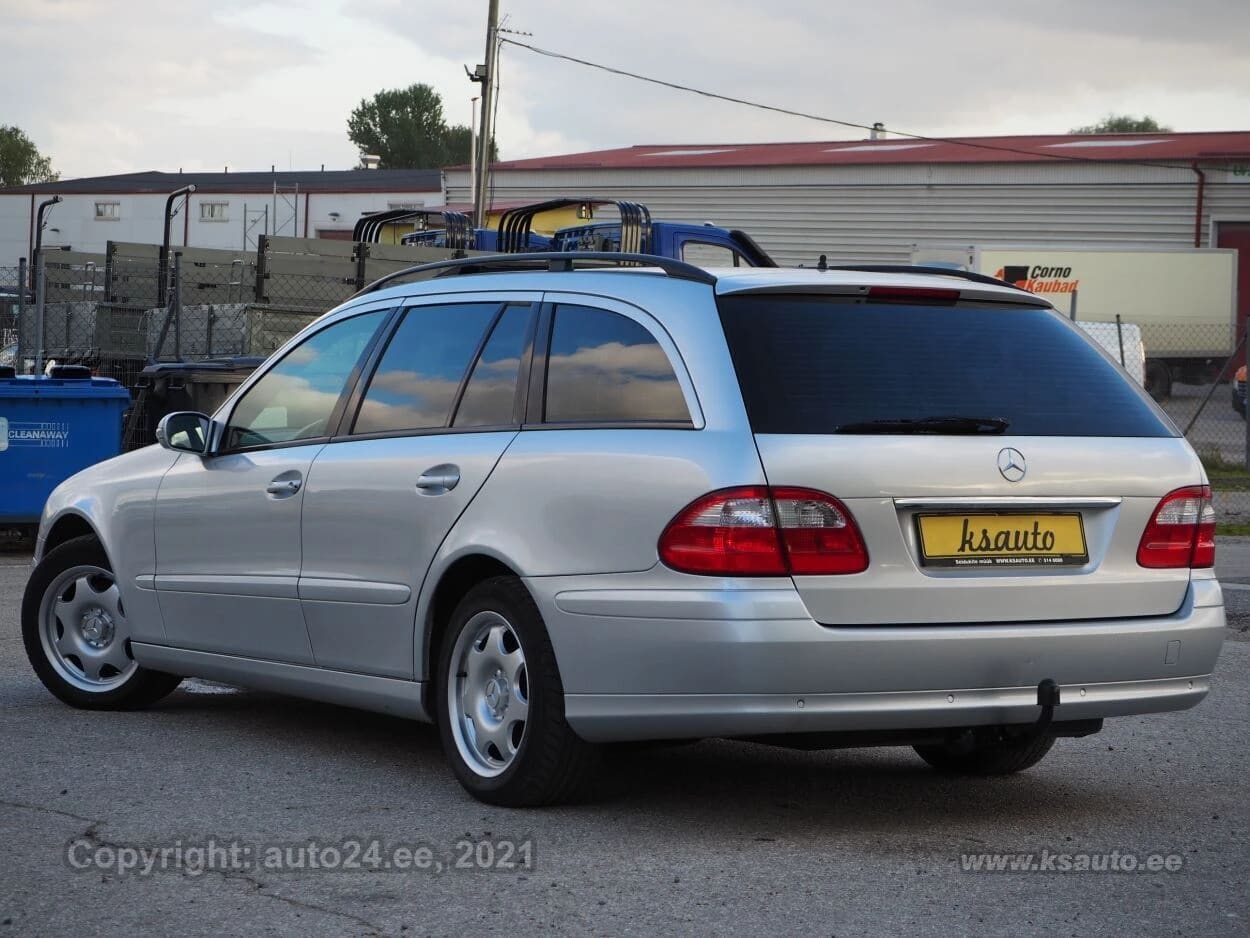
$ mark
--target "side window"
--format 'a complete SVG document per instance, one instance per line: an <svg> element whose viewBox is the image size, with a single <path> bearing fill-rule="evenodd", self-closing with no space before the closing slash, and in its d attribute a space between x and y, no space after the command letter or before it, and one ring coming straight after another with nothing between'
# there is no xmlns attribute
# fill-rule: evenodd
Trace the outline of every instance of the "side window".
<svg viewBox="0 0 1250 938"><path fill-rule="evenodd" d="M230 417L225 437L227 449L303 440L327 435L330 431L329 422L347 382L374 334L389 311L383 310L352 317L319 331L294 348L264 374L241 398Z"/></svg>
<svg viewBox="0 0 1250 938"><path fill-rule="evenodd" d="M447 426L455 396L488 327L500 307L499 302L410 307L390 340L366 391L352 432L358 434L440 428Z"/></svg>
<svg viewBox="0 0 1250 938"><path fill-rule="evenodd" d="M732 248L722 245L696 241L686 241L681 246L681 259L687 263L703 267L735 267L742 266L740 255Z"/></svg>
<svg viewBox="0 0 1250 938"><path fill-rule="evenodd" d="M453 421L453 427L497 426L513 424L513 415L522 356L529 336L532 317L532 307L525 305L510 305L494 328L471 374Z"/></svg>
<svg viewBox="0 0 1250 938"><path fill-rule="evenodd" d="M556 309L549 348L545 404L545 422L690 422L690 417L681 388L665 352L644 326L622 315L600 309L562 304Z"/></svg>

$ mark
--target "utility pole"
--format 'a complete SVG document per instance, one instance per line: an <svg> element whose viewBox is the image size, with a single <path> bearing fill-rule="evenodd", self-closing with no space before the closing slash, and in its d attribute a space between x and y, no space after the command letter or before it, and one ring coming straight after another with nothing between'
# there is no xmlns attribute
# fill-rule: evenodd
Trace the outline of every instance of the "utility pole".
<svg viewBox="0 0 1250 938"><path fill-rule="evenodd" d="M480 96L475 96L471 99L470 148L470 201L476 212L477 198L477 167L478 163L477 156L477 105Z"/></svg>
<svg viewBox="0 0 1250 938"><path fill-rule="evenodd" d="M473 77L483 83L478 151L474 224L476 228L485 228L489 168L493 130L491 120L494 95L493 86L495 78L498 48L497 36L499 11L499 0L490 0L486 38L486 65Z"/></svg>

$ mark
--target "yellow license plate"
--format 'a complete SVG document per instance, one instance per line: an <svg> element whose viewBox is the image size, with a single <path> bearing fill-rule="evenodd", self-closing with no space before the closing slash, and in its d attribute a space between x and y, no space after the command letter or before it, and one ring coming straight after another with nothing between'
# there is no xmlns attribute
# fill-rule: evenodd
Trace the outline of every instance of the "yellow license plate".
<svg viewBox="0 0 1250 938"><path fill-rule="evenodd" d="M1080 513L1067 513L1019 514L940 514L918 515L917 520L922 563L928 566L965 567L1054 565L1083 565L1089 560Z"/></svg>

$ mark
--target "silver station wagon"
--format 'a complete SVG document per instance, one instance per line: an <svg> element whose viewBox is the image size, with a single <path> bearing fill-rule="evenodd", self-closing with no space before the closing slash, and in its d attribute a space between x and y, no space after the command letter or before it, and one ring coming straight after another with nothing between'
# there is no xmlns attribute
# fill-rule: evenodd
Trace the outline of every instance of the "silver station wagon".
<svg viewBox="0 0 1250 938"><path fill-rule="evenodd" d="M1205 696L1225 631L1222 592L1214 576L1214 519L1206 476L1191 447L1140 387L1044 299L978 275L895 269L702 269L661 258L571 254L474 258L423 266L371 288L310 326L272 357L213 415L169 414L153 446L84 470L49 497L21 615L26 649L39 678L65 703L98 710L149 706L191 675L437 722L456 777L475 797L505 806L551 803L582 795L607 744L727 736L801 748L906 744L938 770L992 776L1035 765L1059 738L1097 733L1104 718L1189 708Z"/></svg>

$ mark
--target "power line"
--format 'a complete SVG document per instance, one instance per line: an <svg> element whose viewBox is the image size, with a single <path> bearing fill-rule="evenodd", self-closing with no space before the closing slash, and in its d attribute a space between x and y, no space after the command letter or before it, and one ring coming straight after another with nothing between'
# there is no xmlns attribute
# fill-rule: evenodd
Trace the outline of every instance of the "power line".
<svg viewBox="0 0 1250 938"><path fill-rule="evenodd" d="M819 115L749 100L663 80L542 48L512 39L502 38L500 42L517 46L543 56L567 61L609 73L684 92L762 110L839 126L847 128L871 131L877 128L871 125ZM1079 163L1104 164L1108 161L1078 155L1043 152L1021 148L911 133L890 127L888 132L897 136L925 142L942 143L984 150L1002 152ZM1191 165L1139 160L1118 160L1115 162L1152 168L1191 170Z"/></svg>

